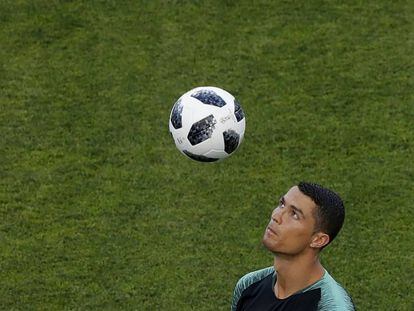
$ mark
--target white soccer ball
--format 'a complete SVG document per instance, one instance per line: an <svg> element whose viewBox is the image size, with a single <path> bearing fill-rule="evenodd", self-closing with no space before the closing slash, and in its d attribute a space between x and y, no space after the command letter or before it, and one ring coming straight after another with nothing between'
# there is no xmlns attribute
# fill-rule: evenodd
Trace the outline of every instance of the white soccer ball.
<svg viewBox="0 0 414 311"><path fill-rule="evenodd" d="M243 140L245 129L245 118L244 113L238 101L231 94L224 90L216 87L198 87L193 89L182 95L174 105L170 114L169 129L172 135L177 148L185 155L194 160L204 162L212 162L221 160L229 156L236 150Z"/></svg>

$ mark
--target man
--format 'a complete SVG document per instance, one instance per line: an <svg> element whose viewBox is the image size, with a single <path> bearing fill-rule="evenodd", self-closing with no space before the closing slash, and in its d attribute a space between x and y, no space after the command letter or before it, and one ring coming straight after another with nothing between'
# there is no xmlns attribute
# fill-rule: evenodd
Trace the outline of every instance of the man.
<svg viewBox="0 0 414 311"><path fill-rule="evenodd" d="M279 203L272 213L270 220L263 237L263 245L274 254L274 262L273 266L247 274L239 280L234 291L231 311L251 310L256 311L285 310L318 310L354 310L352 300L345 290L333 279L320 263L319 254L322 249L332 242L342 227L345 215L343 202L337 194L330 190L316 184L302 182L291 188L285 195L280 198Z"/></svg>

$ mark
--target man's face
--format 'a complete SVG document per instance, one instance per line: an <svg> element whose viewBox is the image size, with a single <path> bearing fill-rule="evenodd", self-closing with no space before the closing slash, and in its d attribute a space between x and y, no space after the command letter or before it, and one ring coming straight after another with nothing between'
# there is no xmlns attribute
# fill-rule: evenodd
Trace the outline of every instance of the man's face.
<svg viewBox="0 0 414 311"><path fill-rule="evenodd" d="M297 186L293 186L284 196L281 197L278 205L271 214L271 218L263 237L263 244L272 252L276 254L297 255L310 246L314 231L315 223L314 212L316 205L311 198L302 193Z"/></svg>

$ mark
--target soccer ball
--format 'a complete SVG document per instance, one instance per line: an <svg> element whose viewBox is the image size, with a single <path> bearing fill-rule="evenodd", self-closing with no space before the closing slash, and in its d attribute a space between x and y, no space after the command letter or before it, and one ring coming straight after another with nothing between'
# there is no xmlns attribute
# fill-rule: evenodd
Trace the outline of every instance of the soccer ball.
<svg viewBox="0 0 414 311"><path fill-rule="evenodd" d="M198 87L193 89L182 95L174 105L171 112L169 122L169 128L177 148L185 155L194 160L204 162L212 162L221 160L232 154L238 147L243 140L245 128L245 118L244 113L238 101L231 94L221 88L211 87Z"/></svg>

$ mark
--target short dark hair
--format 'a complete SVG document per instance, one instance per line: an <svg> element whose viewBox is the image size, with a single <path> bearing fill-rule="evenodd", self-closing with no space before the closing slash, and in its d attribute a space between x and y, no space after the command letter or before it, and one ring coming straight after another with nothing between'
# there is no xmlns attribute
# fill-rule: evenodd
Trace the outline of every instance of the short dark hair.
<svg viewBox="0 0 414 311"><path fill-rule="evenodd" d="M299 190L314 201L317 206L315 214L316 225L315 226L315 231L321 231L329 235L329 242L327 245L333 241L342 227L345 216L345 208L342 200L338 194L331 190L314 183L300 182L298 185Z"/></svg>

